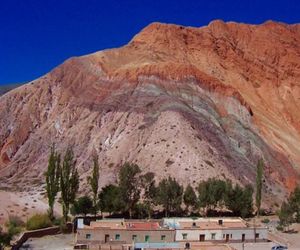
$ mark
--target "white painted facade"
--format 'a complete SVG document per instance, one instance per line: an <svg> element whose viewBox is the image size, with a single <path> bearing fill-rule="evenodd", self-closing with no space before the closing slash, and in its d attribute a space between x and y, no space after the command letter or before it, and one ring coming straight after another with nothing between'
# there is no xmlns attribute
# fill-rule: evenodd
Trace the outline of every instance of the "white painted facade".
<svg viewBox="0 0 300 250"><path fill-rule="evenodd" d="M240 218L176 218L165 218L163 222L165 226L176 229L175 241L181 241L185 242L192 241L231 241L235 242L248 241L254 241L256 236L256 241L267 240L268 233L268 229L264 227L248 227L245 222ZM233 225L231 226L225 226L227 225ZM222 223L221 225L218 223Z"/></svg>
<svg viewBox="0 0 300 250"><path fill-rule="evenodd" d="M204 241L226 241L226 237L228 237L228 241L242 241L243 239L243 233L244 235L244 240L247 241L254 241L255 234L258 234L256 239L259 240L266 240L267 238L267 232L268 232L266 228L258 228L254 230L253 228L248 228L234 229L226 228L222 230L216 229L209 230L193 229L176 229L175 240L176 241L200 241L200 235L204 235Z"/></svg>

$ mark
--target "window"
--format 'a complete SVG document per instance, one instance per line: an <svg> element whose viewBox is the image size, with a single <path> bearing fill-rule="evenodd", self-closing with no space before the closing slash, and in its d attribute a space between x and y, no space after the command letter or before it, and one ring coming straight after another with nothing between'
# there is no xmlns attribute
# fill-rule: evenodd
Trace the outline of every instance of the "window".
<svg viewBox="0 0 300 250"><path fill-rule="evenodd" d="M150 240L150 236L149 235L145 235L145 242L148 242Z"/></svg>
<svg viewBox="0 0 300 250"><path fill-rule="evenodd" d="M232 234L230 234L230 238L232 238Z"/></svg>
<svg viewBox="0 0 300 250"><path fill-rule="evenodd" d="M91 234L86 234L86 238L85 236L86 239L91 239Z"/></svg>
<svg viewBox="0 0 300 250"><path fill-rule="evenodd" d="M242 242L246 241L245 240L245 234L242 234Z"/></svg>
<svg viewBox="0 0 300 250"><path fill-rule="evenodd" d="M183 233L182 235L183 239L187 239L187 233Z"/></svg>
<svg viewBox="0 0 300 250"><path fill-rule="evenodd" d="M115 236L115 240L120 240L120 234L116 234Z"/></svg>
<svg viewBox="0 0 300 250"><path fill-rule="evenodd" d="M136 241L137 237L137 235L132 235L132 240L135 241Z"/></svg>
<svg viewBox="0 0 300 250"><path fill-rule="evenodd" d="M166 238L166 235L161 235L161 239L163 242Z"/></svg>
<svg viewBox="0 0 300 250"><path fill-rule="evenodd" d="M216 236L216 233L212 233L211 235L211 239L214 240L215 240Z"/></svg>
<svg viewBox="0 0 300 250"><path fill-rule="evenodd" d="M223 238L225 238L225 234L223 234Z"/></svg>
<svg viewBox="0 0 300 250"><path fill-rule="evenodd" d="M259 233L256 233L255 236L255 238L259 238Z"/></svg>
<svg viewBox="0 0 300 250"><path fill-rule="evenodd" d="M193 222L192 225L194 227L196 227L196 222Z"/></svg>

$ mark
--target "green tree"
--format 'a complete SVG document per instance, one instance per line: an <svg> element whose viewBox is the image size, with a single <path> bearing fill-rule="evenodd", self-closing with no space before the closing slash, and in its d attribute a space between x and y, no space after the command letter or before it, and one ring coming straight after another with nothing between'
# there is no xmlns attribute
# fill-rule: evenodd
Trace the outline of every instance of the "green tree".
<svg viewBox="0 0 300 250"><path fill-rule="evenodd" d="M264 163L262 159L259 159L257 166L256 179L256 195L255 197L256 199L257 215L259 218L261 205L262 195L262 191L263 179L263 175Z"/></svg>
<svg viewBox="0 0 300 250"><path fill-rule="evenodd" d="M76 166L76 160L74 159L74 155L72 147L68 147L65 153L60 173L60 186L62 203L63 213L64 223L66 223L68 219L70 204L73 204L75 200L79 187L79 178Z"/></svg>
<svg viewBox="0 0 300 250"><path fill-rule="evenodd" d="M294 191L290 194L288 201L289 205L290 203L291 208L295 214L295 221L298 223L300 223L300 186L297 186Z"/></svg>
<svg viewBox="0 0 300 250"><path fill-rule="evenodd" d="M85 196L80 197L76 200L71 208L71 213L74 215L82 215L82 213L85 217L88 214L94 213L94 205L92 200L89 196L85 195Z"/></svg>
<svg viewBox="0 0 300 250"><path fill-rule="evenodd" d="M99 196L99 205L101 212L108 212L109 214L114 213L116 213L120 211L124 208L124 206L120 198L120 191L119 187L111 184L102 188L102 189L98 196Z"/></svg>
<svg viewBox="0 0 300 250"><path fill-rule="evenodd" d="M141 171L138 165L136 164L125 163L122 167L119 174L119 179L120 197L122 201L125 206L125 212L129 212L129 217L132 218L132 213L133 209L140 198L140 188L139 181L137 175L141 173Z"/></svg>
<svg viewBox="0 0 300 250"><path fill-rule="evenodd" d="M186 206L187 213L189 211L189 207L192 207L192 209L195 209L197 204L197 197L195 192L191 185L189 184L186 188L183 196L183 200Z"/></svg>
<svg viewBox="0 0 300 250"><path fill-rule="evenodd" d="M143 207L147 212L148 218L151 218L151 214L153 210L153 206L155 205L155 201L156 189L154 177L155 176L153 172L147 172L147 173L141 176L141 185L144 191L143 196L143 201L144 207ZM141 207L140 205L139 208Z"/></svg>
<svg viewBox="0 0 300 250"><path fill-rule="evenodd" d="M208 180L200 182L197 188L198 194L198 199L199 207L201 207L205 209L205 213L207 213L207 210L211 210L217 208L215 207L219 207L223 206L224 202L224 197L226 189L226 182L222 180L218 180L214 178L209 178Z"/></svg>
<svg viewBox="0 0 300 250"><path fill-rule="evenodd" d="M197 189L198 195L198 205L199 207L204 209L206 215L206 210L208 206L210 198L209 195L209 186L207 182L205 181L201 181L198 185Z"/></svg>
<svg viewBox="0 0 300 250"><path fill-rule="evenodd" d="M147 205L144 203L138 202L135 206L133 210L133 211L135 218L142 219L147 218L145 217L149 216L148 213L148 211L149 213Z"/></svg>
<svg viewBox="0 0 300 250"><path fill-rule="evenodd" d="M279 222L281 226L285 229L287 227L289 230L289 225L291 225L293 221L293 213L294 213L292 208L289 203L283 202L280 210L278 215L279 217L280 222Z"/></svg>
<svg viewBox="0 0 300 250"><path fill-rule="evenodd" d="M51 147L50 151L50 155L48 161L48 166L47 170L45 174L46 178L46 189L48 200L49 209L48 210L48 215L51 221L52 220L54 219L53 209L55 201L56 196L59 191L60 168L60 155L56 152L54 143Z"/></svg>
<svg viewBox="0 0 300 250"><path fill-rule="evenodd" d="M167 179L163 179L163 180L159 182L157 192L157 200L158 204L162 205L165 211L165 216L168 217L171 211L172 212L177 212L179 211L181 207L180 207L182 202L183 188L174 178L168 177Z"/></svg>
<svg viewBox="0 0 300 250"><path fill-rule="evenodd" d="M88 178L88 182L90 185L92 190L93 196L93 207L95 216L96 216L98 208L97 210L98 187L99 188L98 180L99 182L99 168L98 157L95 153L93 156L93 167L92 176L89 176Z"/></svg>
<svg viewBox="0 0 300 250"><path fill-rule="evenodd" d="M253 212L253 197L252 199L253 193L253 189L251 185L248 185L244 188L243 188L237 184L233 187L228 184L226 192L225 204L228 209L232 211L234 215L243 217L243 218L251 216Z"/></svg>

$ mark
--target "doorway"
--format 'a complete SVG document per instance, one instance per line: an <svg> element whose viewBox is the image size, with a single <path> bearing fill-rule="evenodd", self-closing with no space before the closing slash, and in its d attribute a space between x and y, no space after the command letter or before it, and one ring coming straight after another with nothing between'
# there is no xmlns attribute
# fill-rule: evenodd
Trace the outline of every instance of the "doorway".
<svg viewBox="0 0 300 250"><path fill-rule="evenodd" d="M109 242L109 235L107 234L105 234L105 243Z"/></svg>
<svg viewBox="0 0 300 250"><path fill-rule="evenodd" d="M242 234L242 242L246 241L245 240L245 234Z"/></svg>
<svg viewBox="0 0 300 250"><path fill-rule="evenodd" d="M200 234L199 238L200 242L206 241L205 240L205 234Z"/></svg>
<svg viewBox="0 0 300 250"><path fill-rule="evenodd" d="M230 241L229 240L229 234L226 234L226 242Z"/></svg>

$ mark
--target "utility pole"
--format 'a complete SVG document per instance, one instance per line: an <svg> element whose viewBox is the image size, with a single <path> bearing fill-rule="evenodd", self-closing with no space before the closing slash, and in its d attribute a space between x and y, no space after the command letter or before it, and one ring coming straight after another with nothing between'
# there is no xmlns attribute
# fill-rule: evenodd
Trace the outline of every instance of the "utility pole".
<svg viewBox="0 0 300 250"><path fill-rule="evenodd" d="M256 244L256 225L255 216L254 219L254 241Z"/></svg>

